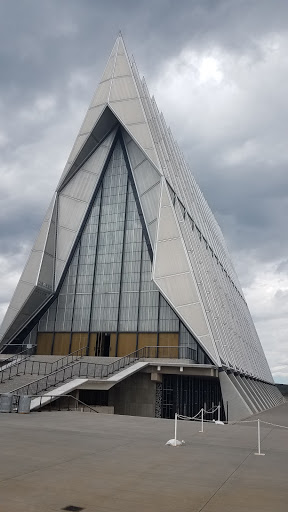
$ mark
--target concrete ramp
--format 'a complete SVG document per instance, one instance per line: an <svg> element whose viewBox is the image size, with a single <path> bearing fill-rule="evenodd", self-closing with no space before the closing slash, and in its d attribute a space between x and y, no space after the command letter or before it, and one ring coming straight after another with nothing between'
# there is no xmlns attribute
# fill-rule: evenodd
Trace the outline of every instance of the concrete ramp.
<svg viewBox="0 0 288 512"><path fill-rule="evenodd" d="M60 386L32 400L30 409L31 411L36 410L42 407L55 400L61 396L65 395L69 395L72 391L80 387L84 383L88 381L88 379L83 379L75 378L67 383Z"/></svg>
<svg viewBox="0 0 288 512"><path fill-rule="evenodd" d="M148 366L151 363L148 361L141 362L137 362L131 365L120 371L108 378L102 379L90 379L85 383L80 387L87 389L104 390L110 390L113 386L137 372Z"/></svg>
<svg viewBox="0 0 288 512"><path fill-rule="evenodd" d="M66 383L59 386L32 400L30 410L34 411L48 404L61 396L68 395L74 390L80 388L84 389L103 390L108 390L118 383L149 365L149 362L137 362L106 379L99 379L77 378L73 379Z"/></svg>

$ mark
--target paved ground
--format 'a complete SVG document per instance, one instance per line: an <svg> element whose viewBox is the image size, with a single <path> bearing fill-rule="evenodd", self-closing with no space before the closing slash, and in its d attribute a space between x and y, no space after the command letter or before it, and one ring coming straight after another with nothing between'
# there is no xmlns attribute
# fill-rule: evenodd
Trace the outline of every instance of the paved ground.
<svg viewBox="0 0 288 512"><path fill-rule="evenodd" d="M254 456L257 446L256 423L224 426L205 424L204 434L199 433L199 423L180 422L178 438L186 441L186 445L178 448L166 447L165 442L173 436L174 421L76 412L41 412L28 415L0 414L0 512L44 512L59 511L70 505L82 507L85 512L140 512L145 511L154 512L201 512L288 512L288 431L265 426L261 430L263 457ZM283 404L272 411L260 414L261 419L288 426L288 404Z"/></svg>

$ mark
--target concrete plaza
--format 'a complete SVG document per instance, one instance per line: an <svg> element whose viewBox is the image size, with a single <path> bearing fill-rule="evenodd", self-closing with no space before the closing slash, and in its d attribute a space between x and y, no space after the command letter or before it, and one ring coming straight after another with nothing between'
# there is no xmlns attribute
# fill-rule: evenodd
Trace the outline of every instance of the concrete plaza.
<svg viewBox="0 0 288 512"><path fill-rule="evenodd" d="M28 415L0 414L1 446L0 489L0 512L41 512L60 511L71 505L88 512L124 511L129 512L143 511L158 512L178 511L185 512L288 512L288 430L261 425L261 432L263 457L253 455L257 448L256 422L221 426L205 424L204 434L199 433L199 423L179 421L178 439L186 440L186 445L178 448L165 446L166 441L174 436L174 422L169 420L75 412L41 412ZM260 419L288 426L288 403L258 415Z"/></svg>

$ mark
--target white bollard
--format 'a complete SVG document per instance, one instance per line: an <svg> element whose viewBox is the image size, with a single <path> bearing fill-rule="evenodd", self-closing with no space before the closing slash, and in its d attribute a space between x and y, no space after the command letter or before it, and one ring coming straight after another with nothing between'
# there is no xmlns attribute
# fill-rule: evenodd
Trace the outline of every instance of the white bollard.
<svg viewBox="0 0 288 512"><path fill-rule="evenodd" d="M221 406L219 402L218 407L218 420L216 421L220 422L220 412Z"/></svg>
<svg viewBox="0 0 288 512"><path fill-rule="evenodd" d="M204 431L204 410L202 407L201 412L201 430L198 432L203 433Z"/></svg>
<svg viewBox="0 0 288 512"><path fill-rule="evenodd" d="M181 446L186 443L185 442L184 440L181 441L177 440L177 423L178 415L179 414L175 413L175 417L174 432L174 439L169 439L171 440L167 441L166 445L177 447L175 446Z"/></svg>
<svg viewBox="0 0 288 512"><path fill-rule="evenodd" d="M174 433L175 445L176 447L177 435L177 413L175 413L175 426Z"/></svg>
<svg viewBox="0 0 288 512"><path fill-rule="evenodd" d="M258 419L257 431L258 443L258 452L253 454L256 455L260 455L264 456L266 454L262 453L261 452L261 438L260 433L261 435L260 430L260 420Z"/></svg>

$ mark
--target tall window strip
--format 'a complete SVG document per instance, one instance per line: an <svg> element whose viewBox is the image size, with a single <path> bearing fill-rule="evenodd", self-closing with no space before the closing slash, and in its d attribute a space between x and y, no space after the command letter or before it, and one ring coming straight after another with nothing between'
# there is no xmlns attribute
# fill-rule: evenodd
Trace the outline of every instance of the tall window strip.
<svg viewBox="0 0 288 512"><path fill-rule="evenodd" d="M190 347L194 362L209 362L206 355L160 293L151 278L152 272L152 264L136 202L133 186L121 145L119 140L115 146L100 187L59 293L58 297L49 308L39 322L38 332L77 333L86 333L88 341L91 333L115 333L117 337L119 333L135 333L135 349L139 333L154 333L162 346L168 339L163 333L174 333L183 347Z"/></svg>

